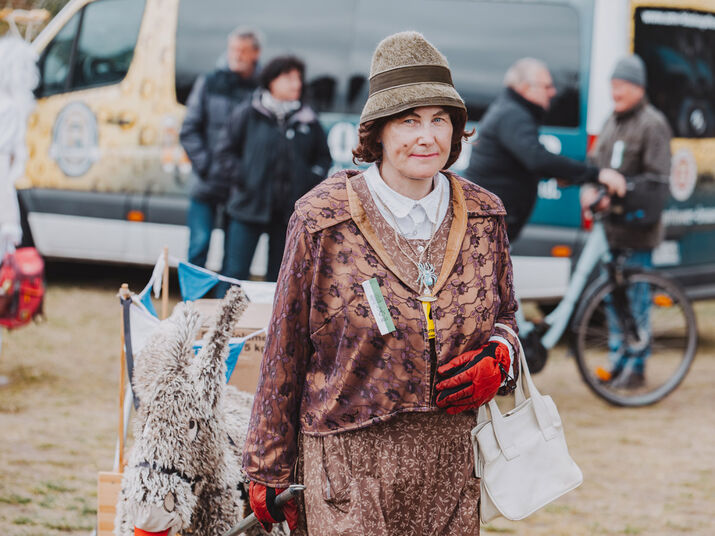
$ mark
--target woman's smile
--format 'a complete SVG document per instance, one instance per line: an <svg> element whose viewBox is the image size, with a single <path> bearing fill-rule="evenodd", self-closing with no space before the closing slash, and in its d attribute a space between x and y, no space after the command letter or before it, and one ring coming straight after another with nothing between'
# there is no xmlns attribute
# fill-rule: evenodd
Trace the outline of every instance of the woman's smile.
<svg viewBox="0 0 715 536"><path fill-rule="evenodd" d="M435 158L440 156L440 152L433 152L435 153L422 154L418 154L414 153L409 155L411 157L421 159L426 159Z"/></svg>

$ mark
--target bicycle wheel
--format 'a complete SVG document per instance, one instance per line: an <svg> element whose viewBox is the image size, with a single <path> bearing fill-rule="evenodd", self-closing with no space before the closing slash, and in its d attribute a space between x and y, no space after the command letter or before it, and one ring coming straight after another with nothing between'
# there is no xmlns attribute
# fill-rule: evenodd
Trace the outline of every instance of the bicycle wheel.
<svg viewBox="0 0 715 536"><path fill-rule="evenodd" d="M572 325L573 349L580 373L585 382L596 394L614 405L627 406L643 406L657 402L674 390L686 375L695 356L697 345L697 328L695 315L691 303L679 286L670 280L652 272L635 270L626 272L625 283L619 286L611 279L595 283L585 299Z"/></svg>

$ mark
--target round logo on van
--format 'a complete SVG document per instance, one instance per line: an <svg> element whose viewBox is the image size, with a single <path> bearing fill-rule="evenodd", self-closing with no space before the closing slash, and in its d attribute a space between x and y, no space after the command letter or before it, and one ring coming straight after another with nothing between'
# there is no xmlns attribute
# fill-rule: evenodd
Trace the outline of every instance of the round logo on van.
<svg viewBox="0 0 715 536"><path fill-rule="evenodd" d="M98 125L96 117L88 106L81 102L72 102L65 106L58 115L53 128L52 141L49 153L66 176L77 177L85 174L99 157L98 136Z"/></svg>
<svg viewBox="0 0 715 536"><path fill-rule="evenodd" d="M689 199L695 189L697 181L697 165L693 155L688 149L681 149L673 155L671 163L671 171L669 183L671 195L678 201L685 201Z"/></svg>

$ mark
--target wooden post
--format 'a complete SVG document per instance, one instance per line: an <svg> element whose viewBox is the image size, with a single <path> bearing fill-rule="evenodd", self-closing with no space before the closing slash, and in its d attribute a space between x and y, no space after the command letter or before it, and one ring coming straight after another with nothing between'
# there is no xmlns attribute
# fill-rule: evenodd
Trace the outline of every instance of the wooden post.
<svg viewBox="0 0 715 536"><path fill-rule="evenodd" d="M163 250L164 260L164 266L162 280L162 319L166 319L168 315L169 281L169 264L168 247L165 246Z"/></svg>
<svg viewBox="0 0 715 536"><path fill-rule="evenodd" d="M114 536L114 522L116 515L116 506L120 494L124 461L124 405L127 373L126 366L125 341L123 307L120 307L120 332L121 336L119 396L118 448L117 465L112 472L99 472L97 483L97 536ZM130 298L131 294L127 284L122 284L119 290L119 296L124 299Z"/></svg>
<svg viewBox="0 0 715 536"><path fill-rule="evenodd" d="M118 449L118 467L115 467L115 471L119 473L123 472L124 462L124 399L125 395L127 370L126 369L125 343L124 320L124 310L122 306L120 309L120 329L121 339L119 393L119 408L118 431L118 438L119 442ZM131 296L127 283L121 285L119 294L123 299L127 299Z"/></svg>

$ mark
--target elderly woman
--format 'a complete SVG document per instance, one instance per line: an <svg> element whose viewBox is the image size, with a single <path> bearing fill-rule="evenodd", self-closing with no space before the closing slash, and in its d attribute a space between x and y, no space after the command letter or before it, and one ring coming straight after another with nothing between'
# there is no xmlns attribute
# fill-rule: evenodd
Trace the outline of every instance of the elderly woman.
<svg viewBox="0 0 715 536"><path fill-rule="evenodd" d="M500 322L516 328L511 266L502 204L494 195L446 170L459 156L467 117L464 103L453 86L446 58L417 32L391 35L378 45L372 61L369 97L362 112L356 158L371 165L365 172L344 171L323 182L297 202L289 227L287 243L244 456L244 467L250 479L250 501L258 517L267 524L285 518L299 535L470 535L479 533L479 481L475 476L470 431L475 424L474 410L492 398L507 377L516 342L508 332L494 326ZM307 485L302 504L278 510L273 501L276 494L295 480Z"/></svg>

